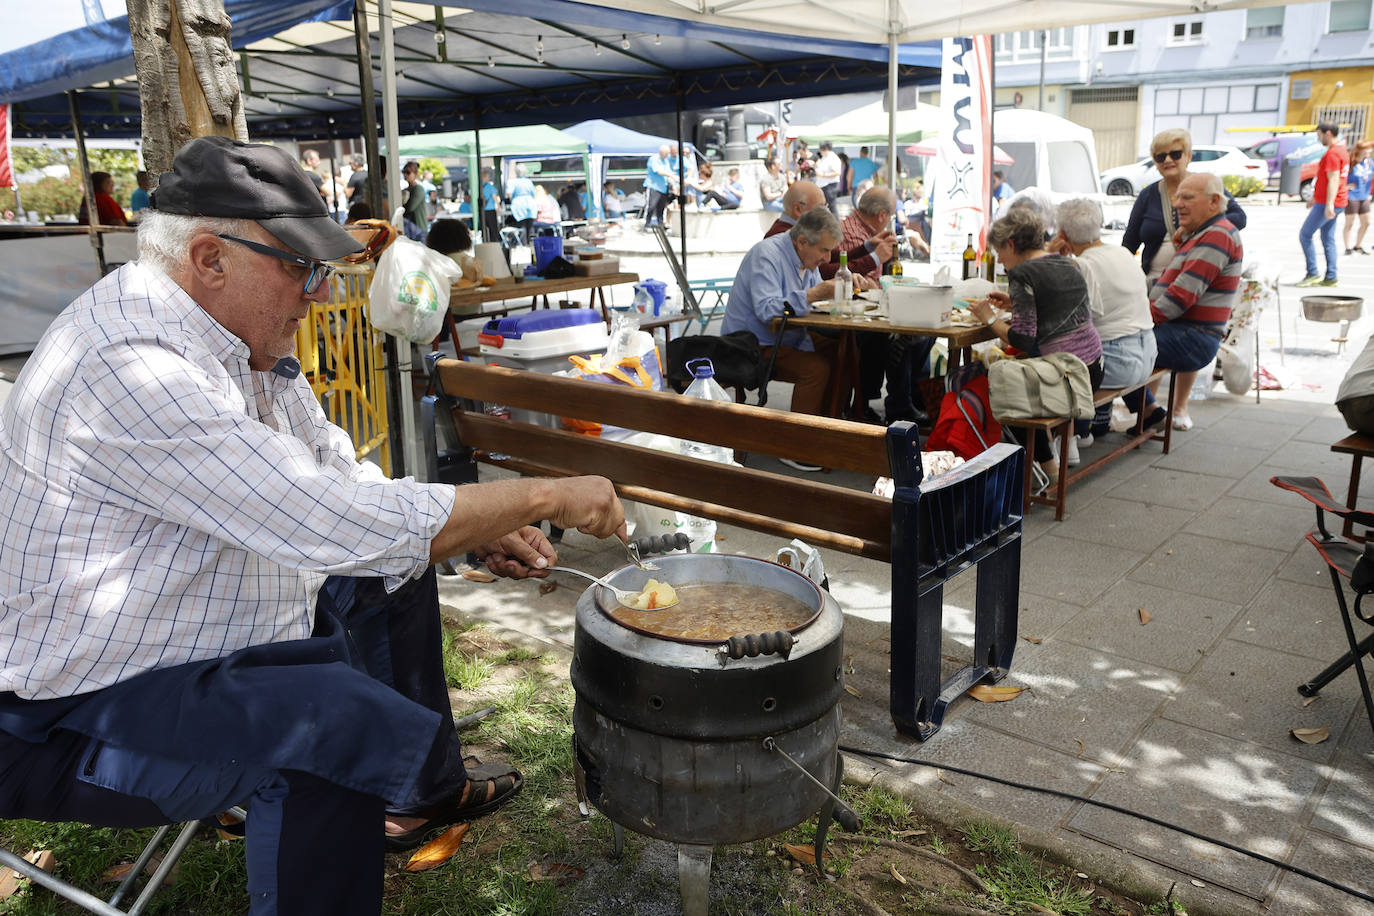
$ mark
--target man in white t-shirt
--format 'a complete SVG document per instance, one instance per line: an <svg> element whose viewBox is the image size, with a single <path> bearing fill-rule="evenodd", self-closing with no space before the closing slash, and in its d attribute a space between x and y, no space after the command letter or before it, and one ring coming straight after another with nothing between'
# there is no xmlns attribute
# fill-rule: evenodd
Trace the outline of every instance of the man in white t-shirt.
<svg viewBox="0 0 1374 916"><path fill-rule="evenodd" d="M826 205L838 219L837 200L843 167L842 163L837 154L835 154L829 141L822 141L819 146L820 156L815 165L814 183L824 193Z"/></svg>

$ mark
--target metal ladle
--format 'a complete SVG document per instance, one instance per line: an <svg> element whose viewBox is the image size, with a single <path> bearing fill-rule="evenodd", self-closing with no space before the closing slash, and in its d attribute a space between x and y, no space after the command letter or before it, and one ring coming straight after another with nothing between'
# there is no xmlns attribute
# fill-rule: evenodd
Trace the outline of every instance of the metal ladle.
<svg viewBox="0 0 1374 916"><path fill-rule="evenodd" d="M602 577L598 577L584 571L562 566L548 566L547 570L570 573L590 580L604 587L612 592L621 605L637 610L645 610L635 606L631 603L632 599L641 594L642 590L629 590L617 588L608 582ZM663 605L651 610L663 610L674 606L679 602L675 599L672 603Z"/></svg>

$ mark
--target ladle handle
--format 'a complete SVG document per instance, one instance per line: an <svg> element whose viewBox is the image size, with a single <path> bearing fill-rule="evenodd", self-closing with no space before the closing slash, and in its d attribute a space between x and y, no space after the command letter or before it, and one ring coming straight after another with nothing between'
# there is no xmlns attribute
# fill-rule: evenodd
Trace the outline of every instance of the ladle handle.
<svg viewBox="0 0 1374 916"><path fill-rule="evenodd" d="M548 566L547 570L574 574L610 589L614 590L616 589L602 578L594 576L584 571L568 567L556 566Z"/></svg>

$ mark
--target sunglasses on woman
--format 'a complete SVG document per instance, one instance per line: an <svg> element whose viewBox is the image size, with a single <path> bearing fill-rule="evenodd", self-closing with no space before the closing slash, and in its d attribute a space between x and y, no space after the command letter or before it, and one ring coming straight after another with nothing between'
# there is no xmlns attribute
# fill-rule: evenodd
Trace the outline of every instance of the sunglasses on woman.
<svg viewBox="0 0 1374 916"><path fill-rule="evenodd" d="M1182 159L1184 151L1180 149L1171 150L1171 151L1156 153L1152 156L1156 163L1161 164L1167 159L1178 161Z"/></svg>

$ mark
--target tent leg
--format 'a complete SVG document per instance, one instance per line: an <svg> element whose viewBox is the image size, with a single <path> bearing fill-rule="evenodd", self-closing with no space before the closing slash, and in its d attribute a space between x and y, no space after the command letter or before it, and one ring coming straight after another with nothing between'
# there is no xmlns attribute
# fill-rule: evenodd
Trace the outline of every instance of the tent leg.
<svg viewBox="0 0 1374 916"><path fill-rule="evenodd" d="M684 277L687 273L686 222L685 166L684 157L686 153L682 136L683 98L680 79L676 83L675 106L676 141L679 154L679 219L680 241L680 256Z"/></svg>

